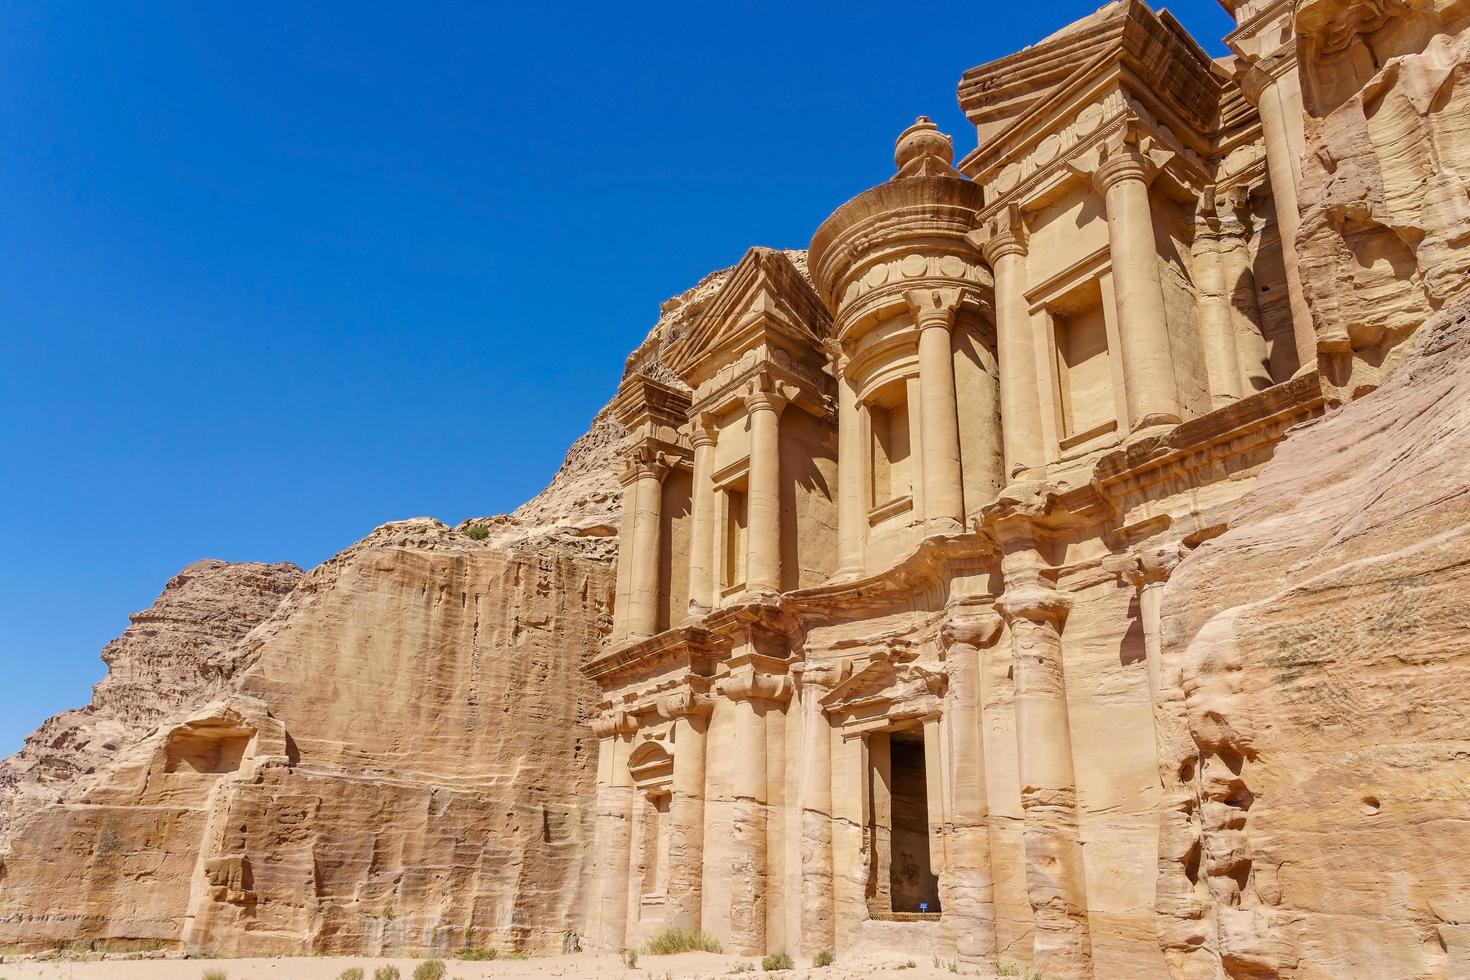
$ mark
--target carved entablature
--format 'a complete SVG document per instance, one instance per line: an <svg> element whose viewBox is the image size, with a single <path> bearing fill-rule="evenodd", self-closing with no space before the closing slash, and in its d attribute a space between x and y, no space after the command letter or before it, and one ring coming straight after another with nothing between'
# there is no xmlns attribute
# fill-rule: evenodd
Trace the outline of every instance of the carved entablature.
<svg viewBox="0 0 1470 980"><path fill-rule="evenodd" d="M1297 0L1258 0L1253 3L1226 3L1239 26L1225 37L1225 43L1246 66L1267 62L1277 58L1285 50L1295 53L1292 23Z"/></svg>
<svg viewBox="0 0 1470 980"><path fill-rule="evenodd" d="M881 651L854 662L850 676L820 699L822 709L847 739L870 731L886 729L903 723L936 717L942 714L944 697L948 684L948 675L942 670L927 667L907 659L912 653L895 651Z"/></svg>
<svg viewBox="0 0 1470 980"><path fill-rule="evenodd" d="M1110 8L1019 54L967 72L960 86L961 104L979 132L980 147L963 161L960 169L986 187L986 217L1015 202L1030 210L1044 206L1073 184L1075 173L1068 165L1129 128L1140 128L1178 156L1169 171L1183 187L1198 187L1207 181L1207 163L1215 148L1222 91L1230 80L1168 15L1152 13L1143 3L1129 2Z"/></svg>
<svg viewBox="0 0 1470 980"><path fill-rule="evenodd" d="M815 415L826 415L830 410L830 379L826 372L825 344L830 332L830 317L804 276L782 252L764 248L749 250L690 331L669 346L662 361L693 389L693 411L719 413L732 408L752 381L762 374L791 389L790 401Z"/></svg>
<svg viewBox="0 0 1470 980"><path fill-rule="evenodd" d="M624 380L610 407L613 417L628 430L621 452L632 470L639 465L682 466L689 453L686 438L680 430L688 418L690 399L687 393L642 375L634 374Z"/></svg>

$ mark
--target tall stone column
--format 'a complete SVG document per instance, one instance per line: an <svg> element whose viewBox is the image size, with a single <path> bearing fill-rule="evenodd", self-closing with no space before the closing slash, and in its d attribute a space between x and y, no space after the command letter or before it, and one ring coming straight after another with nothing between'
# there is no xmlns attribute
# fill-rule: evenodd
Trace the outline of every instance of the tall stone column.
<svg viewBox="0 0 1470 980"><path fill-rule="evenodd" d="M866 498L868 448L864 440L863 427L855 387L845 375L847 358L834 350L834 373L838 395L838 472L839 568L834 578L860 578L865 570L865 548L868 530Z"/></svg>
<svg viewBox="0 0 1470 980"><path fill-rule="evenodd" d="M637 503L637 465L630 461L618 476L622 490L616 577L616 587L613 626L613 638L618 641L627 635L629 626L629 609L630 581L632 574Z"/></svg>
<svg viewBox="0 0 1470 980"><path fill-rule="evenodd" d="M625 712L611 711L594 720L591 727L599 742L595 835L596 845L594 873L586 919L590 941L599 948L616 949L626 944L628 928L632 828L636 799L627 763L631 748L630 738L637 730L636 720Z"/></svg>
<svg viewBox="0 0 1470 980"><path fill-rule="evenodd" d="M941 910L947 910L953 906L953 883L948 830L951 823L949 775L950 771L945 719L940 713L922 720L926 787L926 803L930 867L936 877ZM941 938L946 944L953 941L953 917L943 917L941 921Z"/></svg>
<svg viewBox="0 0 1470 980"><path fill-rule="evenodd" d="M982 719L981 650L995 642L1002 627L1001 618L988 610L961 610L949 618L939 634L949 680L946 715L950 730L949 783L951 796L950 899L944 910L946 919L952 920L957 953L961 963L995 965L998 953Z"/></svg>
<svg viewBox="0 0 1470 980"><path fill-rule="evenodd" d="M744 402L749 418L751 447L747 494L747 530L748 534L746 584L748 591L773 593L781 591L780 446L779 420L787 398L763 384L746 396Z"/></svg>
<svg viewBox="0 0 1470 980"><path fill-rule="evenodd" d="M1242 94L1257 108L1261 121L1270 182L1289 294L1294 340L1300 366L1306 368L1316 362L1318 344L1302 284L1297 243L1300 220L1298 189L1301 177L1301 144L1295 131L1304 113L1298 84L1283 85L1282 73L1296 74L1294 47L1251 66L1240 78ZM1344 329L1341 340L1347 341Z"/></svg>
<svg viewBox="0 0 1470 980"><path fill-rule="evenodd" d="M631 637L647 637L657 633L660 592L659 565L662 481L669 469L659 454L645 448L634 459L634 493L635 507L627 608L628 627L624 635Z"/></svg>
<svg viewBox="0 0 1470 980"><path fill-rule="evenodd" d="M1152 159L1134 143L1125 141L1112 149L1093 174L1094 183L1105 202L1107 217L1117 319L1120 330L1130 432L1151 425L1181 422L1182 408L1176 379L1148 189L1159 168Z"/></svg>
<svg viewBox="0 0 1470 980"><path fill-rule="evenodd" d="M959 288L913 290L906 294L919 333L918 348L922 445L922 477L924 484L924 510L927 525L937 530L960 529L965 519L960 445L953 357L950 336L964 292Z"/></svg>
<svg viewBox="0 0 1470 980"><path fill-rule="evenodd" d="M1194 271L1199 303L1200 325L1212 410L1227 405L1242 397L1242 380L1231 305L1233 297L1222 258L1221 233L1217 220L1211 215L1197 226L1194 247Z"/></svg>
<svg viewBox="0 0 1470 980"><path fill-rule="evenodd" d="M712 479L717 430L709 421L697 420L690 434L693 458L689 571L689 593L688 616L693 619L706 614L716 607L714 580L714 542L717 502Z"/></svg>
<svg viewBox="0 0 1470 980"><path fill-rule="evenodd" d="M734 855L731 871L730 950L738 955L760 955L766 953L767 885L768 864L767 847L767 714L779 712L779 702L790 695L786 677L760 673L747 665L719 681L719 692L734 703L736 717L732 814L732 848Z"/></svg>
<svg viewBox="0 0 1470 980"><path fill-rule="evenodd" d="M1041 524L1056 508L1058 490L1046 483L1014 485L983 511L983 523L1001 546L1005 592L995 604L1009 626L1013 655L1015 712L1027 887L1035 924L1034 964L1042 975L1072 978L1091 978L1092 962L1085 876L1078 824L1076 783L1066 693L1062 630L1073 601L1045 576L1048 566L1040 547L1045 531Z"/></svg>
<svg viewBox="0 0 1470 980"><path fill-rule="evenodd" d="M1161 606L1163 589L1181 556L1176 546L1132 551L1115 559L1105 560L1105 566L1116 572L1121 580L1133 586L1138 596L1140 622L1144 639L1147 678L1157 740L1161 721L1159 717L1163 700L1161 628Z"/></svg>
<svg viewBox="0 0 1470 980"><path fill-rule="evenodd" d="M835 932L831 748L833 733L820 702L841 680L843 664L839 661L801 663L792 668L797 678L802 714L803 739L799 788L801 833L800 848L801 870L801 953L808 956L835 948Z"/></svg>
<svg viewBox="0 0 1470 980"><path fill-rule="evenodd" d="M689 689L661 697L658 707L661 716L674 722L674 768L669 806L667 921L668 927L699 931L702 925L703 865L707 725L713 706L708 696Z"/></svg>
<svg viewBox="0 0 1470 980"><path fill-rule="evenodd" d="M981 247L994 275L1001 408L1007 482L1029 471L1037 471L1046 463L1039 393L1041 389L1035 358L1035 347L1030 313L1025 298L1027 278L1027 246L1024 226L1018 209L1014 207L988 231Z"/></svg>

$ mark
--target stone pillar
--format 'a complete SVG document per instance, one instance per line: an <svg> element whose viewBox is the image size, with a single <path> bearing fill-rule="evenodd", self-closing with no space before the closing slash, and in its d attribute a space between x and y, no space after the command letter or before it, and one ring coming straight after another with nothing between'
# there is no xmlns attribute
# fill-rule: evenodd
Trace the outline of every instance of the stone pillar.
<svg viewBox="0 0 1470 980"><path fill-rule="evenodd" d="M748 591L774 593L781 591L780 446L779 419L787 400L775 391L758 387L743 399L749 417L751 446L747 493L747 555L746 586Z"/></svg>
<svg viewBox="0 0 1470 980"><path fill-rule="evenodd" d="M1112 151L1092 175L1096 188L1105 199L1117 319L1120 329L1130 432L1150 425L1179 423L1183 416L1174 366L1148 189L1158 169L1152 158L1133 143L1125 142Z"/></svg>
<svg viewBox="0 0 1470 980"><path fill-rule="evenodd" d="M613 629L613 640L619 640L628 634L628 609L633 560L635 518L637 509L637 466L631 461L618 476L622 491Z"/></svg>
<svg viewBox="0 0 1470 980"><path fill-rule="evenodd" d="M1013 653L1016 728L1027 888L1035 924L1034 966L1042 975L1081 979L1093 976L1086 887L1077 813L1077 794L1066 693L1062 629L1073 601L1044 575L1048 567L1041 549L1044 522L1057 510L1058 491L1047 483L1015 484L983 511L984 523L1001 547L1005 592L995 605L1009 626Z"/></svg>
<svg viewBox="0 0 1470 980"><path fill-rule="evenodd" d="M797 677L801 703L803 740L799 789L800 798L801 924L800 952L806 957L835 947L835 932L831 754L833 733L820 702L842 678L842 661L798 663L793 670Z"/></svg>
<svg viewBox="0 0 1470 980"><path fill-rule="evenodd" d="M859 578L865 572L865 549L868 529L866 500L868 447L864 438L862 419L854 386L845 376L846 356L834 355L834 373L838 395L838 470L839 568L834 578Z"/></svg>
<svg viewBox="0 0 1470 980"><path fill-rule="evenodd" d="M779 701L790 695L786 677L759 673L754 668L746 665L719 682L719 693L734 702L736 719L735 732L733 795L731 808L734 861L730 871L731 898L729 951L739 955L763 955L766 951L767 889L767 713L779 712Z"/></svg>
<svg viewBox="0 0 1470 980"><path fill-rule="evenodd" d="M995 966L998 953L982 718L982 648L994 643L1001 629L1001 619L990 611L966 610L950 616L941 631L940 640L949 679L946 715L950 730L949 781L951 801L949 901L944 910L945 918L952 921L957 954L961 963Z"/></svg>
<svg viewBox="0 0 1470 980"><path fill-rule="evenodd" d="M668 468L658 453L644 449L633 459L635 506L632 549L629 558L630 568L626 637L648 637L658 632L658 617L660 593L659 561L662 482Z"/></svg>
<svg viewBox="0 0 1470 980"><path fill-rule="evenodd" d="M1159 713L1162 709L1162 690L1161 605L1163 588L1181 556L1176 546L1146 550L1135 550L1118 558L1105 561L1105 566L1116 572L1121 580L1133 586L1137 592L1140 618L1144 641L1148 685L1154 720L1156 743L1160 726Z"/></svg>
<svg viewBox="0 0 1470 980"><path fill-rule="evenodd" d="M922 445L922 477L924 484L924 512L927 525L936 530L957 530L962 528L965 517L953 355L950 335L964 291L959 288L913 290L906 294L919 333L918 348Z"/></svg>
<svg viewBox="0 0 1470 980"><path fill-rule="evenodd" d="M953 900L948 828L950 824L949 757L943 715L933 715L923 719L923 733L930 868L936 877L941 910L946 911L952 906ZM947 946L952 940L952 918L947 916L941 920L941 939Z"/></svg>
<svg viewBox="0 0 1470 980"><path fill-rule="evenodd" d="M713 706L708 696L686 689L660 698L658 708L660 716L673 721L674 765L669 810L666 922L668 927L698 931L702 928L703 864L707 725Z"/></svg>
<svg viewBox="0 0 1470 980"><path fill-rule="evenodd" d="M1298 188L1301 177L1301 146L1294 131L1304 113L1297 84L1283 86L1279 72L1296 73L1294 48L1252 66L1240 78L1241 89L1247 100L1257 107L1261 122L1272 194L1289 294L1294 340L1300 366L1307 369L1317 360L1317 340L1302 284L1296 241L1300 225Z"/></svg>
<svg viewBox="0 0 1470 980"><path fill-rule="evenodd" d="M1025 229L1018 209L1012 207L1005 221L991 228L982 245L983 254L991 266L994 278L1001 409L1007 482L1026 472L1039 470L1046 463L1039 392L1041 388L1036 362L1031 316L1025 298L1027 279Z"/></svg>
<svg viewBox="0 0 1470 980"><path fill-rule="evenodd" d="M1220 408L1242 397L1242 380L1231 305L1233 297L1222 258L1221 232L1217 221L1211 216L1197 226L1194 247L1194 271L1199 307L1200 327L1212 409Z"/></svg>
<svg viewBox="0 0 1470 980"><path fill-rule="evenodd" d="M1248 396L1273 384L1269 369L1269 353L1263 332L1249 243L1251 231L1248 221L1240 216L1247 209L1243 198L1232 195L1224 201L1216 200L1216 211L1220 260L1224 278L1226 301L1234 336L1237 359L1237 373L1243 395Z"/></svg>
<svg viewBox="0 0 1470 980"><path fill-rule="evenodd" d="M702 420L696 422L690 433L690 442L693 449L693 462L689 572L689 594L688 615L691 619L704 615L716 607L714 566L717 499L712 480L717 429L708 421Z"/></svg>
<svg viewBox="0 0 1470 980"><path fill-rule="evenodd" d="M638 728L635 718L622 711L611 711L594 720L591 727L599 742L598 776L597 780L594 869L586 921L590 939L596 948L613 949L622 947L627 941L629 911L630 867L633 841L632 832L636 794L627 766L632 736Z"/></svg>

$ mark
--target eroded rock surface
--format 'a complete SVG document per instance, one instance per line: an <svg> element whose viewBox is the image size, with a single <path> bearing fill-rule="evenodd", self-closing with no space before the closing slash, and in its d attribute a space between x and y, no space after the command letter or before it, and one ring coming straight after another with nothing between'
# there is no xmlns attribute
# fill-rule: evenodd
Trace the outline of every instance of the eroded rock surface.
<svg viewBox="0 0 1470 980"><path fill-rule="evenodd" d="M139 737L168 715L220 688L227 674L231 652L236 642L272 613L303 576L301 570L292 564L233 563L210 559L194 562L171 579L149 609L131 615L128 629L104 647L101 656L109 671L93 689L90 705L64 712L47 719L19 752L0 763L0 843L7 837L12 806L24 807L61 796L78 779L106 766L114 753ZM14 799L23 793L28 799L17 804Z"/></svg>
<svg viewBox="0 0 1470 980"><path fill-rule="evenodd" d="M1470 825L1470 694L1463 681L1470 666L1470 612L1462 598L1470 583L1470 303L1460 302L1422 328L1410 359L1382 389L1288 438L1231 520L1228 532L1189 555L1167 585L1164 622L1166 661L1182 699L1190 738L1170 762L1185 792L1198 846L1188 866L1167 871L1160 890L1173 891L1172 873L1187 875L1193 886L1193 915L1180 916L1200 933L1202 960L1187 975L1212 975L1216 958L1228 977L1458 977L1470 970L1470 864L1462 845Z"/></svg>

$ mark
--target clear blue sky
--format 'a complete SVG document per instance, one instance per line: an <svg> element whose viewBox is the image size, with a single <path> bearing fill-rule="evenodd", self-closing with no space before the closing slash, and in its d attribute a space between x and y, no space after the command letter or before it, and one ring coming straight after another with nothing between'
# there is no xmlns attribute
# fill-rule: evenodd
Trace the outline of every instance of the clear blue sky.
<svg viewBox="0 0 1470 980"><path fill-rule="evenodd" d="M45 715L84 702L103 669L97 653L182 565L201 557L317 564L386 520L425 514L449 521L508 510L544 486L564 451L614 389L624 358L656 318L658 303L756 244L802 248L819 222L844 199L890 175L893 137L920 112L933 116L965 152L975 143L954 101L962 70L1015 50L1096 8L1091 0L1014 3L657 3L403 4L43 3L9 0L0 11L0 531L0 755L10 753ZM1216 54L1229 24L1214 0L1184 0L1175 11Z"/></svg>

